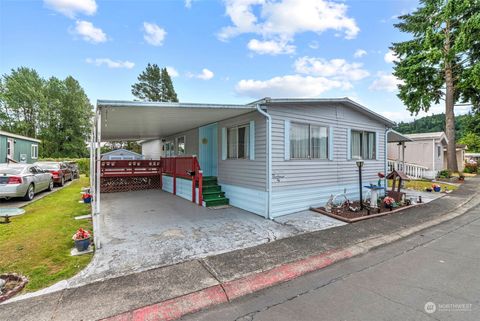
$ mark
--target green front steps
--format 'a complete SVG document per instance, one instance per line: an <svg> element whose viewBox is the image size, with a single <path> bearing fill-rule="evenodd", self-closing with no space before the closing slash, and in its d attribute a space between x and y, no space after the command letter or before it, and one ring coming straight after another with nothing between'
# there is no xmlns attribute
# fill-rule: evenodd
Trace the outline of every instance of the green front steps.
<svg viewBox="0 0 480 321"><path fill-rule="evenodd" d="M203 201L206 207L226 205L229 205L229 199L225 197L225 192L221 191L221 187L222 186L218 185L217 177L210 176L203 177L203 186L202 191Z"/></svg>

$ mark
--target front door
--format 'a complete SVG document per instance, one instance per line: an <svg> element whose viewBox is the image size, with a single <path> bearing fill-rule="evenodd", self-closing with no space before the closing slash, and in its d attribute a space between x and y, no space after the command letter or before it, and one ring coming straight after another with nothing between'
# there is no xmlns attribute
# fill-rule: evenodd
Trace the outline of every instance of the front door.
<svg viewBox="0 0 480 321"><path fill-rule="evenodd" d="M14 139L12 138L8 138L7 141L7 157L10 159L14 160Z"/></svg>
<svg viewBox="0 0 480 321"><path fill-rule="evenodd" d="M217 123L205 126L199 128L199 163L204 176L217 176L218 150L218 128Z"/></svg>

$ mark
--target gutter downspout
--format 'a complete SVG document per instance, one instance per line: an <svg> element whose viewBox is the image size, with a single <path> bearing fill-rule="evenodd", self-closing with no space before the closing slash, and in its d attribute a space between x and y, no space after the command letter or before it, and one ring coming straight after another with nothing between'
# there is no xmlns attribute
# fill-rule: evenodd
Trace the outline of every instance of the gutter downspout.
<svg viewBox="0 0 480 321"><path fill-rule="evenodd" d="M267 211L267 219L271 219L270 213L271 211L271 206L272 184L272 145L271 140L272 124L271 115L261 109L260 104L256 103L256 108L259 113L266 117L267 125L267 151L268 155L267 164Z"/></svg>
<svg viewBox="0 0 480 321"><path fill-rule="evenodd" d="M384 167L384 176L385 174L384 183L384 195L387 195L387 189L388 187L387 182L388 184L387 180L388 162L388 133L392 131L392 129L387 127L385 130L385 151L384 158L385 156Z"/></svg>

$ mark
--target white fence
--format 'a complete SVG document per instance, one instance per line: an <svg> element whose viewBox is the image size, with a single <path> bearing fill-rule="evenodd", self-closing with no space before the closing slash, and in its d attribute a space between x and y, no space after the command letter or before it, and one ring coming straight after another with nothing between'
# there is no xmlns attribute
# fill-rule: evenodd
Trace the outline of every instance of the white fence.
<svg viewBox="0 0 480 321"><path fill-rule="evenodd" d="M430 172L427 167L409 163L404 163L397 161L392 160L388 160L388 171L390 172L394 170L398 170L403 172L408 176L411 178L419 179L424 178L430 178Z"/></svg>

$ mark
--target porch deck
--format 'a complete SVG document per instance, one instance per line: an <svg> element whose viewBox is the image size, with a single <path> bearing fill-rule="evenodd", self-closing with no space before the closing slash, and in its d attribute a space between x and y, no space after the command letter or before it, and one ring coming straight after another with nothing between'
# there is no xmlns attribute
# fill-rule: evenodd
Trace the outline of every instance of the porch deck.
<svg viewBox="0 0 480 321"><path fill-rule="evenodd" d="M102 248L97 251L91 264L71 281L73 285L136 272L220 253L253 246L283 238L308 231L302 226L294 222L305 222L305 214L311 218L310 231L333 227L344 223L311 212L300 214L296 220L296 214L285 216L290 218L287 224L281 224L234 207L214 210L199 206L189 201L160 190L148 190L142 191L102 194L100 222Z"/></svg>

